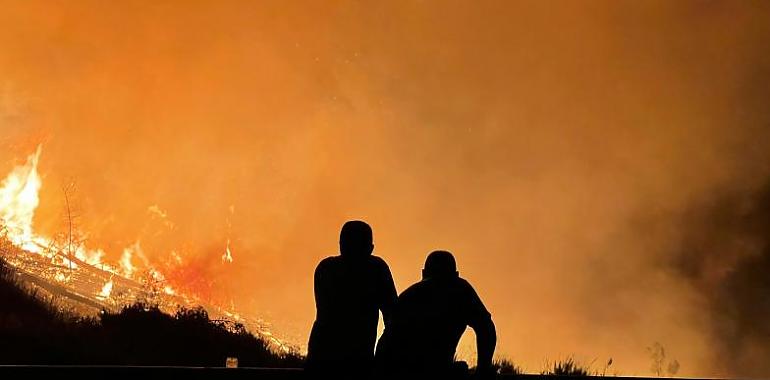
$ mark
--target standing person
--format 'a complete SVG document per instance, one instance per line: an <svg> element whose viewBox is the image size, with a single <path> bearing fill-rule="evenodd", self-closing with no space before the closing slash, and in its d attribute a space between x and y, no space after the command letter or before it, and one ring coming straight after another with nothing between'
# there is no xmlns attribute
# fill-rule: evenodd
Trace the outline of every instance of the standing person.
<svg viewBox="0 0 770 380"><path fill-rule="evenodd" d="M342 227L339 241L340 255L325 258L317 266L314 277L314 288L316 307L316 317L309 339L306 369L311 376L323 378L359 378L367 376L372 368L379 315L382 311L385 326L389 325L392 312L397 296L395 287L389 267L384 260L371 254L374 250L372 228L364 221L348 221Z"/></svg>
<svg viewBox="0 0 770 380"><path fill-rule="evenodd" d="M387 377L398 378L463 378L467 369L454 362L456 348L463 333L468 325L475 330L477 347L477 377L492 377L492 360L496 342L496 330L490 314L473 288L467 281L459 277L454 257L448 251L434 251L428 255L422 274L423 279L405 290L398 298L391 323L387 326L377 346L378 369Z"/></svg>

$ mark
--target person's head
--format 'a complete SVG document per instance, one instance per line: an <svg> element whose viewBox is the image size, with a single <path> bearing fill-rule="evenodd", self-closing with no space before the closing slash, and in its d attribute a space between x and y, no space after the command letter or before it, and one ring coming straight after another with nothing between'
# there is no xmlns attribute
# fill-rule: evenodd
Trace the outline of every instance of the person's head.
<svg viewBox="0 0 770 380"><path fill-rule="evenodd" d="M340 245L340 255L350 257L361 257L370 255L373 251L373 235L371 227L365 222L357 220L345 222L341 230L339 243Z"/></svg>
<svg viewBox="0 0 770 380"><path fill-rule="evenodd" d="M426 260L424 268L422 271L423 279L440 278L450 278L459 276L459 272L457 271L456 262L451 252L438 250L439 251L434 251L429 254Z"/></svg>

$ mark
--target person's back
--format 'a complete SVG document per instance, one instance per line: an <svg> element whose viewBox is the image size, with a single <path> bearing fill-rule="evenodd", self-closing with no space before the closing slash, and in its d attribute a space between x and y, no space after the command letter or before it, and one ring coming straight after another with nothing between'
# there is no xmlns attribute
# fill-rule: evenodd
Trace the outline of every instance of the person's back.
<svg viewBox="0 0 770 380"><path fill-rule="evenodd" d="M363 371L368 371L373 359L379 313L381 310L387 325L396 299L396 292L390 271L384 260L371 254L373 249L371 228L363 222L354 221L346 223L343 227L340 239L341 255L327 258L321 261L316 269L314 285L316 304L316 318L311 333L308 346L307 369L312 373L323 375L359 375Z"/></svg>
<svg viewBox="0 0 770 380"><path fill-rule="evenodd" d="M377 359L382 370L389 373L442 375L452 371L456 348L463 333L468 326L472 327L476 333L479 358L479 367L482 371L491 369L491 360L495 344L495 330L490 315L473 288L468 282L457 275L454 260L448 252L438 251L431 254L426 262L423 280L411 286L399 296L391 323L386 329L377 347Z"/></svg>

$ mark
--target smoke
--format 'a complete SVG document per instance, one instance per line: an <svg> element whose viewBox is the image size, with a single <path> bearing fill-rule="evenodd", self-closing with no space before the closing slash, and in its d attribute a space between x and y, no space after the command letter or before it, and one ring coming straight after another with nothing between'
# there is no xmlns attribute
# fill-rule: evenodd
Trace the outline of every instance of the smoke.
<svg viewBox="0 0 770 380"><path fill-rule="evenodd" d="M770 215L770 182L758 189L742 193L720 194L706 204L699 205L681 215L682 232L680 248L671 255L671 266L704 295L706 307L702 312L709 316L710 344L715 348L714 361L727 373L748 377L760 377L770 373L770 364L766 361L770 354L770 330L767 323L770 316Z"/></svg>
<svg viewBox="0 0 770 380"><path fill-rule="evenodd" d="M264 317L297 343L303 344L313 318L312 271L319 259L336 253L338 229L346 219L366 219L373 227L377 254L388 260L400 291L417 280L426 253L437 248L454 252L461 272L477 289L498 324L500 352L533 372L546 360L573 354L584 361L612 359L621 374L649 374L651 362L646 349L659 342L684 375L767 375L765 327L758 318L766 316L766 281L756 277L768 258L762 234L764 185L770 178L770 57L765 46L770 38L770 13L766 2L632 1L561 2L362 2L316 3L170 2L0 2L0 168L10 168L44 142L40 165L44 183L34 228L52 236L61 229L62 185L76 180L80 227L87 233L87 242L118 262L125 247L140 247L146 259L165 266L169 277L202 294ZM233 263L221 260L229 245Z"/></svg>

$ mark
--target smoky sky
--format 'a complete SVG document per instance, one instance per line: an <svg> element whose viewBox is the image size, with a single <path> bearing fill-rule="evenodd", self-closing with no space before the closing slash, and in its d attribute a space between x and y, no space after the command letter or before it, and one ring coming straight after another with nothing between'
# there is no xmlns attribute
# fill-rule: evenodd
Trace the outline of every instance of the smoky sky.
<svg viewBox="0 0 770 380"><path fill-rule="evenodd" d="M34 228L49 235L61 229L62 185L77 183L78 225L90 246L100 247L115 261L123 248L139 241L148 259L166 267L174 282L274 322L276 332L304 345L314 314L311 277L317 261L337 252L338 229L348 219L365 219L374 227L375 252L389 262L399 291L418 280L424 257L434 248L455 252L461 274L475 286L499 327L499 353L536 372L545 360L574 355L585 362L612 360L621 374L649 374L648 348L658 341L686 375L768 375L766 327L767 306L766 185L770 179L770 53L770 8L761 1L520 1L292 2L126 1L119 4L90 1L0 1L0 167L7 172L42 143L43 190ZM229 238L234 261L231 266L220 261Z"/></svg>
<svg viewBox="0 0 770 380"><path fill-rule="evenodd" d="M710 344L717 349L718 362L730 372L749 377L761 377L770 371L767 360L770 355L770 331L766 322L770 316L770 244L770 183L766 183L762 187L742 193L731 192L716 194L714 198L685 211L680 218L682 233L679 247L668 257L672 261L668 264L696 288L702 290L706 307L702 312L707 316L711 334Z"/></svg>

